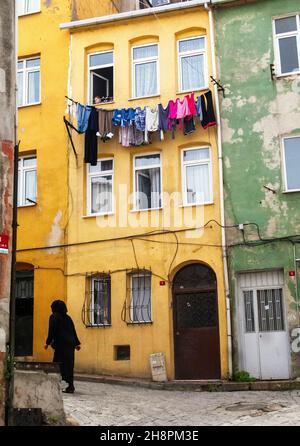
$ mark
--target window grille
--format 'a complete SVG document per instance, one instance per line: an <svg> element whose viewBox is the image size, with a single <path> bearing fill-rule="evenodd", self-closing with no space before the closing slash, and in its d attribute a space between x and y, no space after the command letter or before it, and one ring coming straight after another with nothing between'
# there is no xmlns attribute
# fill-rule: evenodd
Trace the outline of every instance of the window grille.
<svg viewBox="0 0 300 446"><path fill-rule="evenodd" d="M111 325L111 278L109 274L95 274L87 276L87 286L85 300L82 312L82 316L83 322L86 327L103 327Z"/></svg>
<svg viewBox="0 0 300 446"><path fill-rule="evenodd" d="M268 289L264 290L258 290L257 293L258 315L259 323L259 332L278 331L284 331L284 314L282 298L282 289Z"/></svg>
<svg viewBox="0 0 300 446"><path fill-rule="evenodd" d="M128 324L139 324L152 323L151 306L151 272L144 270L136 270L127 275L127 295L124 304L122 314L122 320Z"/></svg>

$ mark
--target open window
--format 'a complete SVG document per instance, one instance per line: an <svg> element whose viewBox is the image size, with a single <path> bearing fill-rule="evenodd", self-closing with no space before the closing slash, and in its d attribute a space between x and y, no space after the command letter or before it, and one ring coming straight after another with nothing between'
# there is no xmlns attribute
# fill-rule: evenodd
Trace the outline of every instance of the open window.
<svg viewBox="0 0 300 446"><path fill-rule="evenodd" d="M97 104L105 102L112 102L114 98L114 68L113 51L104 51L106 52L95 53L89 55L89 100L90 104Z"/></svg>

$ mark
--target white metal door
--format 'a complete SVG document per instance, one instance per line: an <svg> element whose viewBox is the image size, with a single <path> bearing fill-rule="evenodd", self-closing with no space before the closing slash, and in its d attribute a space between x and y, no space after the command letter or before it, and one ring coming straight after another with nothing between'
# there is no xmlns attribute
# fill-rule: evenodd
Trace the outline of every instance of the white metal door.
<svg viewBox="0 0 300 446"><path fill-rule="evenodd" d="M259 379L288 379L290 375L289 370L289 348L285 316L283 286L284 282L283 271L272 271L270 272L252 273L240 275L239 282L239 297L238 302L239 306L240 336L241 341L240 350L240 360L242 369L248 371L250 375Z"/></svg>

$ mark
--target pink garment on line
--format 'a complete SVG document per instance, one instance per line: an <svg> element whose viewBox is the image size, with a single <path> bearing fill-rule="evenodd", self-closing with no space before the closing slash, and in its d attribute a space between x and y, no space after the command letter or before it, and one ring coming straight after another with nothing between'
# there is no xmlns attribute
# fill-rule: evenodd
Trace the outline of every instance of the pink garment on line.
<svg viewBox="0 0 300 446"><path fill-rule="evenodd" d="M177 119L177 101L175 102L172 100L170 100L169 103L169 121L168 126L169 130L172 130L172 120Z"/></svg>
<svg viewBox="0 0 300 446"><path fill-rule="evenodd" d="M190 113L188 101L188 97L186 96L185 96L182 101L179 98L176 100L177 104L177 119L182 119L185 117L190 115Z"/></svg>

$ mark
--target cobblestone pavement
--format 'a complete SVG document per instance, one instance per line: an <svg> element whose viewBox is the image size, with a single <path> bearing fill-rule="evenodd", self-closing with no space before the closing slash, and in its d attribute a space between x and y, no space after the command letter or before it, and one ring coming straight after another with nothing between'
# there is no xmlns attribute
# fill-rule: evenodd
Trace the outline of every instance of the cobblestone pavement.
<svg viewBox="0 0 300 446"><path fill-rule="evenodd" d="M82 426L216 426L250 426L274 426L278 425L293 426L300 426L300 391L270 392L265 391L253 392L203 392L155 390L136 387L97 383L77 382L75 394L64 394L64 403L66 415L74 419Z"/></svg>

